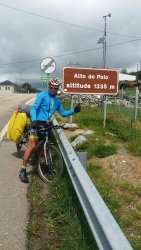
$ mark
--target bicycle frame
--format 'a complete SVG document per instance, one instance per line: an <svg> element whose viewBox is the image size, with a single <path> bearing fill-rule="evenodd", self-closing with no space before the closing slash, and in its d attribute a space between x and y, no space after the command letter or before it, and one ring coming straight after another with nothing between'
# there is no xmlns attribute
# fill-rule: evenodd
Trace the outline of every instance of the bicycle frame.
<svg viewBox="0 0 141 250"><path fill-rule="evenodd" d="M47 145L52 145L54 144L50 142L48 138L48 132L46 128L45 131L46 129L45 134L45 140L44 138L40 140L35 149L35 151L38 151L38 147L39 149L44 142L43 148L44 152L44 153L46 164L48 164L49 163L47 157L47 152L46 151ZM49 157L52 163L52 158L50 154Z"/></svg>
<svg viewBox="0 0 141 250"><path fill-rule="evenodd" d="M58 149L54 143L50 142L50 129L54 127L48 126L47 127L41 126L41 128L39 128L39 132L41 135L35 148L31 155L31 156L30 160L31 164L33 159L33 165L36 165L38 173L41 179L45 182L50 183L54 182L59 178L60 178L63 172L63 161L62 156ZM23 137L17 146L18 153L21 158L22 158L25 151L28 146L28 138L30 135L30 128L26 127L23 134ZM58 125L57 128L59 127Z"/></svg>

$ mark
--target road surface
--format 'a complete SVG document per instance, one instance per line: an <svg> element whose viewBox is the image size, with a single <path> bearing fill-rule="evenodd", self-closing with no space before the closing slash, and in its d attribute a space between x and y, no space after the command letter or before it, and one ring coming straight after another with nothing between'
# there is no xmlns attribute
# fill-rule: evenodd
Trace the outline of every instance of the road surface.
<svg viewBox="0 0 141 250"><path fill-rule="evenodd" d="M26 244L26 229L28 221L29 211L29 206L28 201L26 196L28 184L21 183L18 176L20 168L21 168L22 162L17 156L15 143L7 141L6 135L0 143L0 250L23 250L27 249ZM0 97L0 133L10 118L14 110L16 105L25 103L29 100L34 98L36 94L12 94L14 95Z"/></svg>

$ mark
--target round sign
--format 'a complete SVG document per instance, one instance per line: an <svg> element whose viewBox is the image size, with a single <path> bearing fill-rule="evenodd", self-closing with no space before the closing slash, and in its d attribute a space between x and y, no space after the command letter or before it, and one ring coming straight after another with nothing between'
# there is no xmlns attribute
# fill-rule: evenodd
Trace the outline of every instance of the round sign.
<svg viewBox="0 0 141 250"><path fill-rule="evenodd" d="M53 72L54 72L55 68L56 68L56 64L54 60L51 58L48 57L44 59L41 61L41 70L45 73L49 74Z"/></svg>

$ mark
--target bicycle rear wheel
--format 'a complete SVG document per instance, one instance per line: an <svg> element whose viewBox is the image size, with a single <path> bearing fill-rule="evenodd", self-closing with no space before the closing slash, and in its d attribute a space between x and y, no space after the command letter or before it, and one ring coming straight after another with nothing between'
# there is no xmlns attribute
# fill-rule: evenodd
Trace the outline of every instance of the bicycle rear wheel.
<svg viewBox="0 0 141 250"><path fill-rule="evenodd" d="M63 161L62 156L57 147L53 145L47 145L45 150L47 151L45 152L44 153L44 149L42 146L41 148L38 155L37 166L38 173L40 177L43 181L47 183L51 183L55 182L62 176L64 167L63 165Z"/></svg>

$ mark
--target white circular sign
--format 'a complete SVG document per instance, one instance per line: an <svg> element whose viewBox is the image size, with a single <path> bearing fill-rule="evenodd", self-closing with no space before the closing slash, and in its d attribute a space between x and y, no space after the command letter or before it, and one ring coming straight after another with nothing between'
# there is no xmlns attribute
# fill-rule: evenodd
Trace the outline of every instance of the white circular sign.
<svg viewBox="0 0 141 250"><path fill-rule="evenodd" d="M48 57L44 59L41 61L41 70L45 73L49 74L53 72L54 72L55 68L56 68L56 64L54 60L51 58Z"/></svg>

